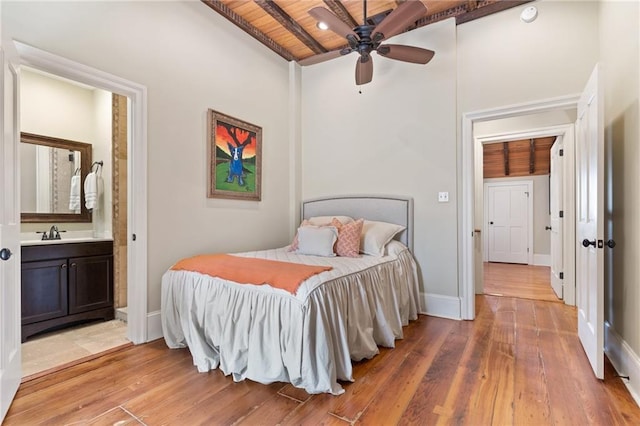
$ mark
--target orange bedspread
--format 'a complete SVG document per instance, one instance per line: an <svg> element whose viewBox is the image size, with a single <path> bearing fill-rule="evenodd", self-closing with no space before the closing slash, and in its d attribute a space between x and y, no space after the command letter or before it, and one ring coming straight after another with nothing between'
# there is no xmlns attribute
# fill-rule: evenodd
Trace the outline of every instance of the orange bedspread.
<svg viewBox="0 0 640 426"><path fill-rule="evenodd" d="M316 266L254 258L249 258L224 254L209 254L196 256L181 260L173 266L171 270L183 270L197 272L243 284L250 284L261 285L268 284L274 287L282 289L294 294L304 280L312 276L332 269L332 266Z"/></svg>

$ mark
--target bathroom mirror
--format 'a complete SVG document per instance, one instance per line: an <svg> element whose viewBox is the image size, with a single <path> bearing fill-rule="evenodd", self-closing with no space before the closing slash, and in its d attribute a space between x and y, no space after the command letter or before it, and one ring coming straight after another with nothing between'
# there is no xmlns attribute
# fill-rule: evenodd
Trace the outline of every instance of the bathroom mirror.
<svg viewBox="0 0 640 426"><path fill-rule="evenodd" d="M40 222L91 222L91 213L85 208L83 184L92 162L92 148L91 144L21 132L21 139L20 150L21 221L33 223Z"/></svg>

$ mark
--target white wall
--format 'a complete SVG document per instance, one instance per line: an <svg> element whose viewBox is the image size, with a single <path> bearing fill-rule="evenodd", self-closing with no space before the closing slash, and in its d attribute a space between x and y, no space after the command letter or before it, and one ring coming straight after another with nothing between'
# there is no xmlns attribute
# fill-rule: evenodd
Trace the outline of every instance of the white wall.
<svg viewBox="0 0 640 426"><path fill-rule="evenodd" d="M181 2L10 2L2 5L2 40L14 39L146 86L148 90L148 311L160 309L160 276L179 258L197 253L248 250L284 245L288 242L290 233L288 218L290 213L289 178L288 63L199 1ZM206 199L206 111L212 108L263 127L263 177L262 202L212 200Z"/></svg>
<svg viewBox="0 0 640 426"><path fill-rule="evenodd" d="M394 38L392 42L428 48L436 52L434 59L427 65L406 64L373 55L374 69L373 82L358 88L354 81L354 71L357 55L353 54L325 63L302 69L302 178L303 198L335 194L369 193L406 195L414 198L415 231L414 250L422 275L422 292L457 297L456 165L455 78L456 61L455 22L451 19ZM438 191L449 191L450 203L438 203Z"/></svg>
<svg viewBox="0 0 640 426"><path fill-rule="evenodd" d="M593 1L535 1L539 13L537 20L530 24L523 23L518 16L525 6L517 7L457 26L458 44L458 111L462 113L557 97L581 92L598 58L598 3Z"/></svg>
<svg viewBox="0 0 640 426"><path fill-rule="evenodd" d="M640 186L640 67L639 63L640 49L640 6L638 2L605 1L600 4L600 48L605 80L605 115L606 187L607 197L605 224L607 230L604 239L613 238L618 245L612 250L605 249L606 291L605 316L610 332L606 340L607 354L621 374L632 376L629 384L638 402L640 393L640 294L640 244L640 198L637 193Z"/></svg>

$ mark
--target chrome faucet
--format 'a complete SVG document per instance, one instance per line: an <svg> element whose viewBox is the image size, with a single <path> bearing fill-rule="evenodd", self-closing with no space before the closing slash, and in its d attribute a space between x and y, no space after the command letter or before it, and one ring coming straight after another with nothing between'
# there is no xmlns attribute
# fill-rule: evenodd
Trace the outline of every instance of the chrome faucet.
<svg viewBox="0 0 640 426"><path fill-rule="evenodd" d="M49 231L48 239L50 240L54 240L61 239L58 229L56 225L52 225Z"/></svg>

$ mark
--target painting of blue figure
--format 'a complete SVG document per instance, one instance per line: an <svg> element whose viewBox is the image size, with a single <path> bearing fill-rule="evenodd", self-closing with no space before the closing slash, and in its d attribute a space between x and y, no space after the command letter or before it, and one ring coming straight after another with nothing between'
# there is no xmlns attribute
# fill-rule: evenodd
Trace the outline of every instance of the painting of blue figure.
<svg viewBox="0 0 640 426"><path fill-rule="evenodd" d="M227 117L221 117L218 112L218 116L213 118L212 131L215 142L210 153L215 157L212 162L215 184L209 196L225 198L244 198L259 199L259 188L260 178L259 173L261 128Z"/></svg>

